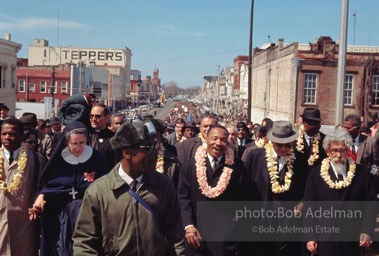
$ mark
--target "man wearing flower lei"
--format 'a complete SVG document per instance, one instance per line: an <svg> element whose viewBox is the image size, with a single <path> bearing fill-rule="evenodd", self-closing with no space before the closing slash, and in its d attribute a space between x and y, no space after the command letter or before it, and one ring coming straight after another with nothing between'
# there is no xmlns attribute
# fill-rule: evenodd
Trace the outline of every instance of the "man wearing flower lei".
<svg viewBox="0 0 379 256"><path fill-rule="evenodd" d="M200 133L198 133L196 137L191 138L184 141L175 145L177 149L177 157L181 164L182 164L187 160L194 157L197 149L199 147L204 143L205 143L205 139L207 135L208 130L211 125L217 124L217 117L218 116L213 113L209 112L206 112L202 115L201 120L200 129Z"/></svg>
<svg viewBox="0 0 379 256"><path fill-rule="evenodd" d="M22 144L22 140L24 127L21 121L13 117L9 117L3 121L1 132L1 141L3 145L0 151L0 243L0 255L38 255L38 245L39 234L38 229L39 225L39 221L30 221L28 217L28 208L33 204L37 191L38 181L38 177L45 164L45 160L43 156L38 154L34 155L32 152L28 152ZM37 159L38 156L39 165L36 163Z"/></svg>
<svg viewBox="0 0 379 256"><path fill-rule="evenodd" d="M342 202L351 201L360 201L367 202L367 206L371 206L376 197L373 181L368 170L362 165L354 163L354 161L348 157L348 150L352 144L352 138L345 129L335 129L325 137L323 144L328 156L322 161L322 165L312 168L309 174L304 195L305 208L308 202L313 201L332 201L335 208L340 209ZM371 237L374 230L375 219L378 209L370 209L364 216L364 220L361 224L361 229L356 230L356 235L357 241L347 242L330 241L326 242L313 240L308 240L306 246L309 252L321 256L344 256L367 255L362 253L361 248L368 247L372 242ZM312 226L317 224L323 225L327 218L305 218L305 224ZM314 239L318 237L310 236L309 238Z"/></svg>
<svg viewBox="0 0 379 256"><path fill-rule="evenodd" d="M250 195L250 200L262 201L262 209L275 211L277 206L283 207L287 210L292 211L297 207L297 203L301 201L303 197L304 189L307 178L307 172L303 172L307 162L304 157L293 150L294 142L299 134L292 128L292 124L288 121L275 121L272 128L267 132L267 136L270 142L263 147L250 151L246 158L245 165L245 171L242 178L242 183L244 194ZM301 242L284 242L267 242L259 244L258 252L254 255L301 255ZM292 225L292 223L282 223L279 221L288 221L286 220L278 220L280 223L274 223L275 220L266 218L261 220L262 225ZM291 201L291 203L284 201Z"/></svg>
<svg viewBox="0 0 379 256"><path fill-rule="evenodd" d="M163 136L164 130L164 126L162 121L158 119L151 118L145 118L145 120L152 122L156 130L155 140L159 146L156 167L156 171L165 175L171 179L174 184L175 188L177 188L179 177L179 172L181 165L176 156L176 149L173 145L169 144Z"/></svg>
<svg viewBox="0 0 379 256"><path fill-rule="evenodd" d="M208 131L206 142L196 149L195 157L188 160L180 170L179 177L178 194L187 246L186 247L186 255L213 255L217 256L230 255L235 255L237 248L237 244L233 242L212 242L202 240L201 233L214 234L222 233L227 235L233 232L234 227L229 218L220 219L216 217L209 222L206 229L198 230L197 207L197 202L202 201L235 201L240 199L240 184L239 186L240 175L243 169L243 164L241 160L234 157L233 147L228 147L228 133L225 127L218 125L211 125Z"/></svg>
<svg viewBox="0 0 379 256"><path fill-rule="evenodd" d="M296 150L304 155L308 160L308 170L315 166L321 165L322 160L327 156L325 151L322 146L323 140L326 135L320 132L321 122L320 110L317 108L305 108L301 116L303 121L303 125L299 127L299 134L296 145Z"/></svg>

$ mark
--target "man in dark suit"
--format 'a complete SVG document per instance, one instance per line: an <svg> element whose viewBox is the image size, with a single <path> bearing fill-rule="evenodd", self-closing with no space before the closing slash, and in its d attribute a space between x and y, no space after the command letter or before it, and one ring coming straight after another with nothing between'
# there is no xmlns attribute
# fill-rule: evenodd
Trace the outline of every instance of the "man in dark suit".
<svg viewBox="0 0 379 256"><path fill-rule="evenodd" d="M214 234L218 234L222 233L228 236L234 232L235 224L228 218L224 218L220 219L214 216L206 226L205 230L198 230L197 206L197 202L202 201L236 201L240 199L239 186L240 175L243 168L243 164L238 158L234 158L234 153L232 148L228 147L228 133L225 127L218 125L211 125L206 138L206 143L197 148L195 157L188 160L181 169L179 176L178 195L181 211L187 244L186 251L186 255L210 255L219 256L234 255L237 251L237 245L235 242L219 241L207 241L206 237L202 238L201 233ZM225 179L227 182L219 182L220 178ZM228 174L231 168L231 175ZM225 209L220 209L223 213Z"/></svg>
<svg viewBox="0 0 379 256"><path fill-rule="evenodd" d="M351 201L362 201L367 203L370 207L376 198L375 191L368 171L361 165L355 164L353 160L348 157L348 151L352 144L352 139L345 129L334 129L324 140L324 147L327 153L328 157L323 161L321 166L313 167L309 174L304 195L305 207L309 201L336 201L333 205L336 209L342 209L342 202ZM372 243L371 236L374 230L375 217L378 209L372 208L367 210L360 228L355 227L357 241L349 242L327 241L316 241L314 236L307 242L306 247L313 255L326 256L350 256L363 255L361 249L368 246ZM312 226L330 221L328 218L304 218L306 226ZM353 220L349 220L351 226ZM344 230L344 233L349 232Z"/></svg>
<svg viewBox="0 0 379 256"><path fill-rule="evenodd" d="M167 142L172 145L174 146L178 143L179 143L183 136L182 128L183 128L186 123L185 123L184 119L180 118L178 118L175 123L175 131L172 133L166 136L165 139L167 139Z"/></svg>
<svg viewBox="0 0 379 256"><path fill-rule="evenodd" d="M315 166L321 165L322 160L327 156L325 151L322 146L325 135L320 132L321 124L321 119L320 110L317 108L305 108L301 116L303 121L303 125L299 129L299 135L296 146L296 150L304 155L308 161L308 170Z"/></svg>
<svg viewBox="0 0 379 256"><path fill-rule="evenodd" d="M246 149L246 145L253 142L253 139L247 137L249 131L245 122L240 122L238 123L237 124L237 139L236 144L237 154L239 158L241 158L245 149Z"/></svg>
<svg viewBox="0 0 379 256"><path fill-rule="evenodd" d="M374 164L379 167L379 145L375 143L375 138L366 136L360 133L361 124L361 120L359 116L355 114L350 114L345 117L342 127L346 129L352 138L353 142L348 152L348 156L354 160L355 162L365 166L370 169Z"/></svg>
<svg viewBox="0 0 379 256"><path fill-rule="evenodd" d="M113 150L110 143L110 138L114 137L114 132L113 132L107 128L107 122L110 117L110 112L107 106L101 103L97 103L92 106L89 118L89 120L91 127L88 132L88 145L95 149L100 151L100 153L104 156L107 161L107 166L109 170L114 167L115 164L119 162L120 159L119 154L115 153L115 150Z"/></svg>
<svg viewBox="0 0 379 256"><path fill-rule="evenodd" d="M292 212L299 204L303 197L304 189L308 173L304 170L305 160L300 154L293 151L293 143L299 135L292 128L290 121L275 121L272 129L268 131L267 136L270 142L263 147L252 150L246 158L245 165L245 170L242 179L243 194L250 196L249 200L262 201L262 209L266 211L276 211L277 207L281 207ZM254 255L276 256L281 255L301 255L301 242L289 242L283 241L281 242L272 242L260 243L258 250ZM280 223L275 223L270 219L262 219L262 225L266 226L277 225ZM292 201L294 204L288 203L282 204L286 201ZM292 223L283 223L283 225L292 225Z"/></svg>
<svg viewBox="0 0 379 256"><path fill-rule="evenodd" d="M217 116L214 114L210 112L206 112L201 116L200 132L197 136L186 140L182 142L175 145L177 149L177 157L181 164L184 164L185 161L195 156L195 153L198 147L205 143L205 139L207 135L208 130L211 125L213 125L217 124Z"/></svg>

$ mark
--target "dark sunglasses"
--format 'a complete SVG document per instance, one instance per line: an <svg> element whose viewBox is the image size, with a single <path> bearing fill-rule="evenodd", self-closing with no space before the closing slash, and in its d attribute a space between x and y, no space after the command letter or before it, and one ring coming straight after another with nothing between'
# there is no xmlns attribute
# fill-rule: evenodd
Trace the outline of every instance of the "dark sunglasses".
<svg viewBox="0 0 379 256"><path fill-rule="evenodd" d="M292 144L288 143L290 144L276 144L276 146L280 148L285 148L283 147L287 148L291 148L292 146Z"/></svg>
<svg viewBox="0 0 379 256"><path fill-rule="evenodd" d="M159 148L159 144L157 143L153 145L145 145L143 146L131 147L131 149L143 150L151 152L150 153L158 151Z"/></svg>

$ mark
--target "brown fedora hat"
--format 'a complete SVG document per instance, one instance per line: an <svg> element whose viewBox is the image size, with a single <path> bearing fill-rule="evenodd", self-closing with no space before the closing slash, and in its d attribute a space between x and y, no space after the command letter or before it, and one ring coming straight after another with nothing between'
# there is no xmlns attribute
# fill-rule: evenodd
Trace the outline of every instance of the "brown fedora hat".
<svg viewBox="0 0 379 256"><path fill-rule="evenodd" d="M317 121L321 121L321 119L320 110L317 108L304 108L302 116L301 114L300 116L304 119Z"/></svg>
<svg viewBox="0 0 379 256"><path fill-rule="evenodd" d="M272 128L267 132L267 136L269 140L275 143L285 144L288 143L292 142L296 140L298 136L298 133L292 129L292 124L288 121L275 121Z"/></svg>

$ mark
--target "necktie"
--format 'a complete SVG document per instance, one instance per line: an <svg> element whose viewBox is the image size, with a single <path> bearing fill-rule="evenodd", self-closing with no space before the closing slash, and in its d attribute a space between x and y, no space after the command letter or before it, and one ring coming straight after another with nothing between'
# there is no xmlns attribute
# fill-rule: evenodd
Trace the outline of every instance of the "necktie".
<svg viewBox="0 0 379 256"><path fill-rule="evenodd" d="M213 158L212 163L212 168L213 172L215 172L217 165L217 158Z"/></svg>
<svg viewBox="0 0 379 256"><path fill-rule="evenodd" d="M343 181L344 180L342 174L338 174L338 181Z"/></svg>
<svg viewBox="0 0 379 256"><path fill-rule="evenodd" d="M355 141L356 140L353 140L353 144L352 145L351 150L354 155L356 154Z"/></svg>
<svg viewBox="0 0 379 256"><path fill-rule="evenodd" d="M312 142L312 137L310 137L309 140L309 146L311 153L312 151L312 145L313 147Z"/></svg>
<svg viewBox="0 0 379 256"><path fill-rule="evenodd" d="M13 152L10 152L9 163L10 166L14 160L13 156Z"/></svg>
<svg viewBox="0 0 379 256"><path fill-rule="evenodd" d="M133 180L130 185L131 189L135 192L137 191L138 183L138 181L137 180Z"/></svg>

